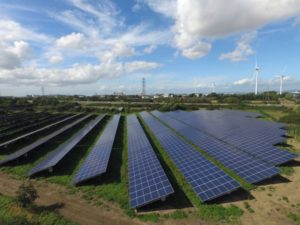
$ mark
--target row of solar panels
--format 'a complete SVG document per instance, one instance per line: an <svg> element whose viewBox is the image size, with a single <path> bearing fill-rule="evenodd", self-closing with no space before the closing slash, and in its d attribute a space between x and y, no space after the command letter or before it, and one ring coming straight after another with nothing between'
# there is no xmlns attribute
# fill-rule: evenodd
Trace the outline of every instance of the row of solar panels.
<svg viewBox="0 0 300 225"><path fill-rule="evenodd" d="M105 173L108 165L109 159L120 119L120 115L114 115L112 119L108 123L87 157L74 178L73 184L78 184L84 181L88 180ZM54 138L60 135L86 120L91 119L92 115L81 116L80 114L71 116L64 119L36 130L9 141L5 143L6 146L26 137L30 137L43 131L54 127L63 124L61 128L47 135L7 156L0 161L0 165L3 165L13 161L17 160L21 157L26 156L30 153L37 150L41 146L47 143ZM74 134L66 141L45 157L45 159L35 166L27 175L31 176L44 171L48 170L52 171L55 166L95 127L106 115L101 115L96 118L91 120L83 127ZM69 121L73 121L70 124ZM64 123L68 123L65 126Z"/></svg>
<svg viewBox="0 0 300 225"><path fill-rule="evenodd" d="M255 183L278 174L279 170L271 163L260 158L264 151L264 145L261 149L261 154L254 156L246 150L220 139L221 136L213 136L203 121L198 118L197 112L188 113L184 112L161 113L155 110L152 115L143 111L140 116L159 142L170 158L203 202L211 200L240 188L239 183L210 161L188 143L177 135L174 130L212 157L250 183ZM130 206L136 208L150 203L159 199L164 199L174 192L173 188L157 158L155 153L144 131L135 115L129 115L127 121L128 163ZM77 184L100 175L106 172L120 118L120 115L115 115L107 125L88 156L74 178L73 183ZM30 176L46 170L51 170L103 119L103 115L92 120L69 139L53 151L41 162L29 172ZM0 161L0 165L8 163L28 154L47 142L85 120L91 119L91 114L80 118L54 132L19 150ZM277 149L276 156L276 162L286 162L296 157L296 155ZM25 135L27 137L73 119L77 116L72 116ZM235 118L240 117L247 118L258 116L251 114L235 113ZM265 123L262 129L266 129L270 126L278 129L282 126ZM277 131L268 136L269 140L278 136L283 133ZM220 121L218 117L225 117L221 114L217 114L211 121ZM240 129L229 124L229 131ZM196 124L191 121L198 121ZM247 135L254 133L248 132ZM205 115L205 119L209 118Z"/></svg>
<svg viewBox="0 0 300 225"><path fill-rule="evenodd" d="M194 113L181 112L181 114L186 114L186 118L172 118L176 112L162 113L154 110L151 114L145 111L139 114L142 119L184 177L191 186L202 202L208 201L231 192L241 187L238 182L205 157L202 151L215 159L221 164L229 169L246 181L253 184L279 174L279 169L274 166L294 159L298 155L274 148L271 152L264 144L260 149L260 155L255 150L251 153L244 150L239 147L221 140L211 134L204 132L203 127L192 123L197 120L197 115L191 115ZM162 199L174 192L172 187L157 159L152 148L135 116L131 115L127 120L128 155L130 204L132 208L140 207L150 203L156 200ZM242 119L258 117L260 115L253 113L247 113L232 111L234 115L231 118L241 117ZM260 122L267 126L280 129L283 125ZM269 157L277 160L271 161L264 161L264 150L268 151ZM283 134L282 130L268 136L269 140ZM193 146L184 140L185 139L201 149L201 151L196 150ZM226 111L227 119L230 112ZM247 127L241 127L240 129L247 129ZM224 116L221 112L218 116Z"/></svg>

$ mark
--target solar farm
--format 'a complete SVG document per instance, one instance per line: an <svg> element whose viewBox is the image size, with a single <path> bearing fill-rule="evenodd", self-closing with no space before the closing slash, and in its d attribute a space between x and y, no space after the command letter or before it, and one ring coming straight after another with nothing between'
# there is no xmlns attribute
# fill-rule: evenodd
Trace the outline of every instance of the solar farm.
<svg viewBox="0 0 300 225"><path fill-rule="evenodd" d="M12 173L24 178L46 182L62 184L74 192L88 190L91 194L93 189L102 197L109 196L109 187L102 192L102 187L106 187L114 183L120 183L120 189L111 189L113 197L105 200L114 202L114 197L122 196L122 201L115 201L122 208L130 210L135 214L139 214L172 210L208 207L215 205L221 205L225 202L234 203L229 199L236 199L240 195L250 196L253 189L265 188L266 184L271 183L281 177L281 166L288 165L297 160L298 154L282 147L289 137L285 124L263 120L261 113L232 110L207 110L185 111L180 110L165 112L155 110L126 115L116 114L112 115L104 114L51 114L41 113L0 115L0 161L1 171L8 174ZM120 167L125 168L120 175Z"/></svg>

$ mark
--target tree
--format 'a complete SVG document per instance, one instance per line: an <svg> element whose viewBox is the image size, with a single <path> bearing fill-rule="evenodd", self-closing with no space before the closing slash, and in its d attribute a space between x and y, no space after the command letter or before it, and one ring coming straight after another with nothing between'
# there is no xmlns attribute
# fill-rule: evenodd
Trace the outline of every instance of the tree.
<svg viewBox="0 0 300 225"><path fill-rule="evenodd" d="M24 208L26 208L32 204L39 196L36 189L30 181L31 180L27 180L26 182L25 180L19 188L17 192L16 200L19 205Z"/></svg>

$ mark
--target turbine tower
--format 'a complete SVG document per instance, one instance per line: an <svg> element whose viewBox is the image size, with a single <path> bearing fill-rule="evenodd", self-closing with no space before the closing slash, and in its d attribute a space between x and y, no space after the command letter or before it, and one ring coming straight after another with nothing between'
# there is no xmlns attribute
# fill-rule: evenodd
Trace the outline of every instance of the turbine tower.
<svg viewBox="0 0 300 225"><path fill-rule="evenodd" d="M285 67L282 72L282 75L279 76L280 81L280 85L279 94L282 95L283 85L283 81L285 77L284 75L286 68L287 67Z"/></svg>
<svg viewBox="0 0 300 225"><path fill-rule="evenodd" d="M255 81L255 95L259 94L258 93L258 81L259 73L260 69L257 63L257 59L256 61L255 70L256 74Z"/></svg>
<svg viewBox="0 0 300 225"><path fill-rule="evenodd" d="M278 78L280 78L280 89L279 94L282 95L283 85L283 81L285 77L286 76L282 75Z"/></svg>
<svg viewBox="0 0 300 225"><path fill-rule="evenodd" d="M213 81L212 86L212 92L215 93L216 93L215 90L216 85Z"/></svg>

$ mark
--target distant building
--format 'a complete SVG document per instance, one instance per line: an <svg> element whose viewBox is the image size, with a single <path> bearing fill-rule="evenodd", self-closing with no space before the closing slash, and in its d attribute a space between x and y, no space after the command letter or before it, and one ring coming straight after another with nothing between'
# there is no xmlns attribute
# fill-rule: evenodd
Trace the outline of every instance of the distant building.
<svg viewBox="0 0 300 225"><path fill-rule="evenodd" d="M155 94L155 96L154 94L152 98L155 99L164 97L164 95L162 94Z"/></svg>
<svg viewBox="0 0 300 225"><path fill-rule="evenodd" d="M292 93L295 98L300 99L300 91L294 91L296 92L292 92Z"/></svg>
<svg viewBox="0 0 300 225"><path fill-rule="evenodd" d="M125 96L125 93L123 92L114 92L113 95L116 96Z"/></svg>

